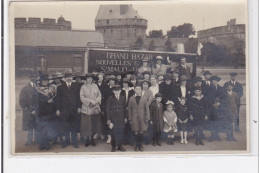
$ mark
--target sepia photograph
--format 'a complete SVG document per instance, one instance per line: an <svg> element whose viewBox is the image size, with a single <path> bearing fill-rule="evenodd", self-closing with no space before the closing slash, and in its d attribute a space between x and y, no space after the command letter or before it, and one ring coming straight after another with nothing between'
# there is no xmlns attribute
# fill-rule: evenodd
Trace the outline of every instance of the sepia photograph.
<svg viewBox="0 0 260 173"><path fill-rule="evenodd" d="M236 2L217 1L209 2L194 1L187 3L180 1L101 1L67 2L10 2L9 7L10 68L11 122L11 154L16 155L105 155L169 154L235 154L250 152L249 123L249 90L248 67L248 30L247 1L240 0Z"/></svg>

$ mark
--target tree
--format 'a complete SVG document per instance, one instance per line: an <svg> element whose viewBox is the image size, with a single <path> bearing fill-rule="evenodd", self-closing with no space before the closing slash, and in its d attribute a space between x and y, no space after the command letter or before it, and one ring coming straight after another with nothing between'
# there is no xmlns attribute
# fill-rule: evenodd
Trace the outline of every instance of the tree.
<svg viewBox="0 0 260 173"><path fill-rule="evenodd" d="M180 25L176 27L177 26L172 26L170 31L167 31L167 37L170 38L187 38L191 35L195 35L196 31L194 29L192 24L188 23L184 23L183 25Z"/></svg>
<svg viewBox="0 0 260 173"><path fill-rule="evenodd" d="M151 40L151 41L148 47L148 50L155 50L155 45L154 40Z"/></svg>
<svg viewBox="0 0 260 173"><path fill-rule="evenodd" d="M172 41L171 43L170 39L167 39L165 43L166 49L166 50L170 52L174 52L175 50L176 49L172 48Z"/></svg>
<svg viewBox="0 0 260 173"><path fill-rule="evenodd" d="M230 57L232 58L231 60L231 64L236 68L240 65L245 66L245 40L237 38L238 37L233 37L231 38L230 39L230 43L231 47L229 49Z"/></svg>
<svg viewBox="0 0 260 173"><path fill-rule="evenodd" d="M143 45L143 40L140 36L136 41L133 46L133 49L137 50L142 49Z"/></svg>
<svg viewBox="0 0 260 173"><path fill-rule="evenodd" d="M153 30L149 32L149 36L147 37L152 38L163 38L164 37L163 34L162 30Z"/></svg>

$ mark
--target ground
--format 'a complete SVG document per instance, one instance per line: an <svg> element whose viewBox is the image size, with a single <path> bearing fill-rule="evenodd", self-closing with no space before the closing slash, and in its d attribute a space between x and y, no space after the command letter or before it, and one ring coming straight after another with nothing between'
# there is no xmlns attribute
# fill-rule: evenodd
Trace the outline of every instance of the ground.
<svg viewBox="0 0 260 173"><path fill-rule="evenodd" d="M229 72L238 72L238 81L243 84L244 91L244 95L241 101L242 104L240 110L240 127L241 133L234 132L234 136L237 140L237 142L231 142L225 140L226 136L222 132L220 135L222 141L207 142L207 139L204 139L205 146L198 146L194 144L194 139L190 139L188 145L181 144L178 138L179 134L177 133L177 140L173 146L167 145L164 141L161 147L157 146L156 147L151 145L144 146L144 150L148 152L154 152L159 151L163 152L168 151L180 152L189 151L196 151L198 154L201 151L206 151L213 152L220 151L225 152L225 150L234 150L245 151L247 147L246 126L246 82L245 69L204 69L206 70L210 70L212 74L216 74L222 78L220 85L229 80ZM16 140L15 145L15 149L17 153L33 152L53 152L58 153L65 154L65 152L74 152L82 154L86 152L97 152L99 153L104 152L108 152L111 150L111 146L104 141L100 140L97 140L97 146L93 147L85 147L82 143L77 149L70 146L61 149L60 145L53 145L49 151L39 151L37 143L32 146L25 146L27 136L27 132L22 131L22 111L19 104L19 95L20 91L27 83L29 79L21 78L17 78L15 82L16 94L16 110L15 131L15 138ZM129 146L125 146L125 149L129 152L134 152L133 147ZM208 138L210 134L208 131L205 131L205 137ZM202 70L198 69L197 74L199 74ZM187 135L192 137L192 132Z"/></svg>

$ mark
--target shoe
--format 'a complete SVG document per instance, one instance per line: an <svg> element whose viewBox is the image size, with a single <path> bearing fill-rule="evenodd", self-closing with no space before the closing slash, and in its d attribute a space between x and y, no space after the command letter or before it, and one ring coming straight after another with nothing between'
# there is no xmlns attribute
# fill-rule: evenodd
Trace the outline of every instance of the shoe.
<svg viewBox="0 0 260 173"><path fill-rule="evenodd" d="M50 148L50 144L48 142L45 147L46 150L49 150Z"/></svg>
<svg viewBox="0 0 260 173"><path fill-rule="evenodd" d="M199 140L199 144L202 145L203 145L205 144L201 141L203 140Z"/></svg>
<svg viewBox="0 0 260 173"><path fill-rule="evenodd" d="M196 140L195 144L198 145L199 145L199 139L196 139Z"/></svg>
<svg viewBox="0 0 260 173"><path fill-rule="evenodd" d="M139 146L139 151L143 152L144 150L142 146Z"/></svg>
<svg viewBox="0 0 260 173"><path fill-rule="evenodd" d="M174 145L174 138L172 138L171 141L171 145Z"/></svg>
<svg viewBox="0 0 260 173"><path fill-rule="evenodd" d="M184 142L184 140L181 140L180 143L183 144Z"/></svg>
<svg viewBox="0 0 260 173"><path fill-rule="evenodd" d="M69 144L68 142L67 142L63 142L61 148L65 148L70 145Z"/></svg>
<svg viewBox="0 0 260 173"><path fill-rule="evenodd" d="M188 144L188 141L186 140L183 142L186 144Z"/></svg>
<svg viewBox="0 0 260 173"><path fill-rule="evenodd" d="M85 147L88 147L90 145L89 140L86 140L85 143Z"/></svg>
<svg viewBox="0 0 260 173"><path fill-rule="evenodd" d="M112 136L108 135L107 144L110 144L111 142L111 137Z"/></svg>
<svg viewBox="0 0 260 173"><path fill-rule="evenodd" d="M78 143L74 143L73 146L75 148L79 148L79 147Z"/></svg>
<svg viewBox="0 0 260 173"><path fill-rule="evenodd" d="M111 152L115 152L116 150L116 148L114 146L111 150Z"/></svg>
<svg viewBox="0 0 260 173"><path fill-rule="evenodd" d="M118 150L123 152L127 151L121 146L117 148L119 149Z"/></svg>
<svg viewBox="0 0 260 173"><path fill-rule="evenodd" d="M92 146L96 146L95 140L93 138L90 143Z"/></svg>
<svg viewBox="0 0 260 173"><path fill-rule="evenodd" d="M161 146L161 141L159 140L157 140L157 145L160 146Z"/></svg>
<svg viewBox="0 0 260 173"><path fill-rule="evenodd" d="M139 148L136 144L135 149L136 152L140 150L137 149Z"/></svg>
<svg viewBox="0 0 260 173"><path fill-rule="evenodd" d="M170 138L167 139L167 144L170 145L171 145Z"/></svg>
<svg viewBox="0 0 260 173"><path fill-rule="evenodd" d="M155 146L156 146L156 140L153 140L152 145Z"/></svg>

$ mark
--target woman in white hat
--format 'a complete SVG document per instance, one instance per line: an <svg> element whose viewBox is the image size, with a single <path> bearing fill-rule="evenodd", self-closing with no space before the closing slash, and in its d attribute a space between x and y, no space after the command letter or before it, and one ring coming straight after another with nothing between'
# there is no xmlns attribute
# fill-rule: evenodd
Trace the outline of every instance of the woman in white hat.
<svg viewBox="0 0 260 173"><path fill-rule="evenodd" d="M154 75L158 75L160 73L164 75L165 75L168 68L171 68L171 65L166 65L162 63L163 59L163 57L161 56L157 56L156 59L156 63L154 67L152 68L152 72Z"/></svg>

